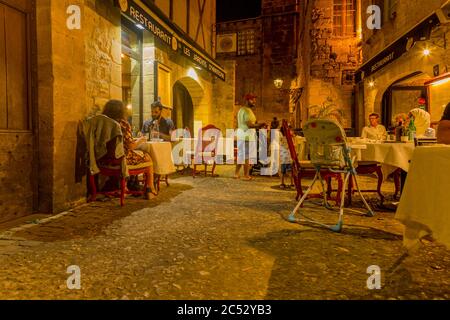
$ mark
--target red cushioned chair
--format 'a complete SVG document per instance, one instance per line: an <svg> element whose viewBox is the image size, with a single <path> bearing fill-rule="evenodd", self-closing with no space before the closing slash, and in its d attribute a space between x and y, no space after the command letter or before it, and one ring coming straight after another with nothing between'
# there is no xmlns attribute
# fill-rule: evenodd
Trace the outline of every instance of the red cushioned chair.
<svg viewBox="0 0 450 320"><path fill-rule="evenodd" d="M192 156L193 164L193 170L192 174L194 179L197 174L204 173L206 177L208 173L212 176L216 176L215 173L216 163L216 159L215 159L217 147L221 132L218 128L211 124L199 129L198 139L195 152ZM200 162L204 167L204 171L197 171L196 169ZM211 170L208 170L208 165L212 166Z"/></svg>
<svg viewBox="0 0 450 320"><path fill-rule="evenodd" d="M126 180L122 173L122 158L116 159L114 155L115 153L117 138L115 138L107 143L108 154L97 162L100 172L99 174L93 175L89 173L90 191L90 196L89 201L95 201L98 194L109 196L118 197L120 198L120 205L124 206L125 194L139 195L143 196L146 192L144 186L144 191L132 191L127 189ZM116 177L120 183L120 189L109 191L98 191L97 182L98 175L101 175L109 177ZM150 179L152 163L143 163L136 166L127 166L128 170L130 176L136 176L143 175L144 177L143 181L145 186L147 186L148 179Z"/></svg>

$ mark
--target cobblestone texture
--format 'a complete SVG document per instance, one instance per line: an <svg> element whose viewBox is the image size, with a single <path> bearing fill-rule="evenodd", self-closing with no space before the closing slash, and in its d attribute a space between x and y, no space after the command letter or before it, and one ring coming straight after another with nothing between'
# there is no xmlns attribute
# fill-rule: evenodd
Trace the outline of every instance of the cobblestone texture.
<svg viewBox="0 0 450 320"><path fill-rule="evenodd" d="M374 218L362 217L359 213L347 211L343 233L336 234L319 227L288 223L285 219L295 204L293 191L280 191L275 186L280 182L275 178L258 177L253 182L237 181L231 178L231 172L226 171L218 178L200 178L182 177L173 181L171 187L164 187L156 200L127 199L125 208L120 208L116 200L102 203L98 202L77 208L58 218L0 236L0 299L450 299L450 251L435 243L425 243L413 254L402 260L402 225L395 220L393 212L378 212ZM367 269L371 265L380 265L382 272L382 290L367 290ZM81 290L67 290L67 266L78 265L81 269ZM311 216L333 221L338 215L309 202L305 208Z"/></svg>

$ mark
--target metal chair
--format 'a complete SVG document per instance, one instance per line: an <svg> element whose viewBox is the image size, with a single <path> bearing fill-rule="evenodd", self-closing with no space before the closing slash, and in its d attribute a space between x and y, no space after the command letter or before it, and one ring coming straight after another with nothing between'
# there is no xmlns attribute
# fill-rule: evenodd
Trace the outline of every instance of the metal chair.
<svg viewBox="0 0 450 320"><path fill-rule="evenodd" d="M288 218L290 222L297 222L296 215L308 195L312 190L318 179L321 183L323 191L324 205L328 207L327 196L323 179L320 171L327 168L330 172L345 174L344 187L348 186L348 182L351 177L354 178L356 187L363 202L368 211L366 215L370 217L374 216L373 210L371 209L360 190L356 177L357 173L350 155L350 149L347 144L346 137L344 130L338 123L330 120L314 120L306 123L304 129L304 134L310 147L310 155L311 161L316 171L312 184L304 194ZM341 195L341 199L338 222L333 227L316 221L307 217L301 211L299 216L302 216L308 221L330 229L335 232L340 232L343 226L343 222L345 195L345 188Z"/></svg>

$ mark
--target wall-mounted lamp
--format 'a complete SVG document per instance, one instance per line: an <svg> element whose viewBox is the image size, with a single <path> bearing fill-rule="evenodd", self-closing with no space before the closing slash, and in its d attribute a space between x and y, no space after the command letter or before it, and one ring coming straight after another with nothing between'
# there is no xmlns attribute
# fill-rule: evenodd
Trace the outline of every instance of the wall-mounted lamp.
<svg viewBox="0 0 450 320"><path fill-rule="evenodd" d="M278 78L274 80L274 84L277 89L281 89L283 85L283 80L279 78Z"/></svg>
<svg viewBox="0 0 450 320"><path fill-rule="evenodd" d="M375 86L375 82L373 80L368 83L369 87L373 88Z"/></svg>
<svg viewBox="0 0 450 320"><path fill-rule="evenodd" d="M431 52L429 49L424 49L423 52L424 57L425 56L429 56Z"/></svg>

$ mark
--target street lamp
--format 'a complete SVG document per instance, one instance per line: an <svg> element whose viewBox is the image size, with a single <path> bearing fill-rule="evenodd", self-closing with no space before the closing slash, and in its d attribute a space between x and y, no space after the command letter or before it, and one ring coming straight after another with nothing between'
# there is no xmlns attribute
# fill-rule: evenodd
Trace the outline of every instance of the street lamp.
<svg viewBox="0 0 450 320"><path fill-rule="evenodd" d="M278 78L274 80L274 84L277 89L281 89L283 85L283 81L284 82L282 79Z"/></svg>

